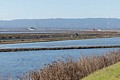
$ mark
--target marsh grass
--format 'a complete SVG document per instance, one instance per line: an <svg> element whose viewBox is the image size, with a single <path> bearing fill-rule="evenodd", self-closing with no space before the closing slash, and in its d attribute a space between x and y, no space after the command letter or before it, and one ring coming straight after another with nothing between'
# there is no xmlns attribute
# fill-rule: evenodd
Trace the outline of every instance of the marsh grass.
<svg viewBox="0 0 120 80"><path fill-rule="evenodd" d="M79 80L83 78L84 77L85 77L94 72L101 69L116 63L120 61L120 51L116 51L118 52L110 52L110 54L105 54L101 56L84 56L78 59L80 60L76 61L75 61L71 58L67 58L66 61L61 60L55 61L50 64L46 65L43 69L36 71L29 72L29 75L26 77L24 77L24 80Z"/></svg>

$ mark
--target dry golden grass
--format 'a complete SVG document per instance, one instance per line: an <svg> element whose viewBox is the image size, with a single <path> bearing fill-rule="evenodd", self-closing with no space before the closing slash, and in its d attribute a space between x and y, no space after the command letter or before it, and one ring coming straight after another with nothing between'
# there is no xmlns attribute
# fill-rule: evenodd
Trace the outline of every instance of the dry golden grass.
<svg viewBox="0 0 120 80"><path fill-rule="evenodd" d="M116 63L120 61L120 51L116 51L118 52L112 52L109 54L105 54L101 56L90 56L92 57L88 56L88 57L86 56L85 58L85 56L81 58L77 61L72 60L72 58L69 58L65 60L67 61L57 60L59 61L54 61L53 63L46 66L42 69L37 71L33 71L28 74L30 75L23 77L25 78L21 78L21 80L80 80L84 77L85 77L94 72L101 69Z"/></svg>

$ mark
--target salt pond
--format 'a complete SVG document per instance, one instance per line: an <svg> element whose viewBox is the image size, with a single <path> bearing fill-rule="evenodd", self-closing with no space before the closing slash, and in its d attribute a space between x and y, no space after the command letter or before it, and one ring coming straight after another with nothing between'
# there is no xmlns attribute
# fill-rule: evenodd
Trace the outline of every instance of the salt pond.
<svg viewBox="0 0 120 80"><path fill-rule="evenodd" d="M59 41L45 42L41 42L29 43L25 43L11 44L0 44L0 48L2 49L7 48L49 48L53 47L51 48L56 47L64 47L79 46L109 46L107 45L111 46L116 45L120 45L120 38L99 38L95 39L91 39L79 40L71 40Z"/></svg>
<svg viewBox="0 0 120 80"><path fill-rule="evenodd" d="M27 72L31 70L43 68L44 64L48 64L55 60L59 59L63 59L63 57L67 57L69 56L74 57L72 58L76 60L80 57L82 57L82 55L99 55L103 54L107 52L119 50L119 48L110 48L106 49L102 48L104 49L78 49L62 50L56 50L34 51L12 52L0 52L0 74L4 76L8 75L17 76L21 75L23 73ZM81 46L98 45L120 45L120 38L103 38L101 39L95 39L79 40L74 40L60 41L46 42L30 43L13 44L2 44L1 43L0 48L19 48L23 47L27 48L32 47L32 48L37 47L50 47L73 46Z"/></svg>

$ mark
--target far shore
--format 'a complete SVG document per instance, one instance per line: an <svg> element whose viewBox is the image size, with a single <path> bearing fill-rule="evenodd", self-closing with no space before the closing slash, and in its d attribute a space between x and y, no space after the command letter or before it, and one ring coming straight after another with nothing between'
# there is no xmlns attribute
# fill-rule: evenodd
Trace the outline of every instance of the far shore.
<svg viewBox="0 0 120 80"><path fill-rule="evenodd" d="M0 44L10 44L21 43L25 43L40 42L44 42L55 41L70 40L75 40L84 39L99 38L107 38L116 37L120 37L120 32L118 31L110 30L112 31L93 31L95 30L87 31L72 30L68 31L62 31L61 33L59 30L57 34L57 30L55 33L31 33L33 32L29 33L20 33L14 34L16 33L4 33L0 34Z"/></svg>

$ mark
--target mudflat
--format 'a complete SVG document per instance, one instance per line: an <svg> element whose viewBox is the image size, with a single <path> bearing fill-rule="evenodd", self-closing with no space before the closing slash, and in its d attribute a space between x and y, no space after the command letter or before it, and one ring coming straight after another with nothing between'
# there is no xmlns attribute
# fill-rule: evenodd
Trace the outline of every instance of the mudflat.
<svg viewBox="0 0 120 80"><path fill-rule="evenodd" d="M62 32L64 31L60 32L60 30L57 34L57 32L53 33L33 33L35 32L31 33L19 33L15 34L17 33L12 33L0 34L0 44L10 44L19 43L23 43L38 42L44 42L53 41L68 40L73 40L84 39L99 38L103 38L120 37L120 32L118 31L91 31L93 30L89 31L83 31L75 30L77 31L71 30L70 31L66 31Z"/></svg>

